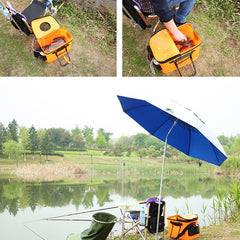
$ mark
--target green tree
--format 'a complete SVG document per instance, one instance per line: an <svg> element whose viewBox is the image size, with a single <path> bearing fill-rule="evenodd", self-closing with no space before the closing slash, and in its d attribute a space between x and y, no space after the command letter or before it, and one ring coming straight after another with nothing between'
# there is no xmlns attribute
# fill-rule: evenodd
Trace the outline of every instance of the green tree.
<svg viewBox="0 0 240 240"><path fill-rule="evenodd" d="M147 149L145 148L141 148L139 149L138 149L136 153L137 153L137 157L138 155L142 163L142 158L145 156L147 156Z"/></svg>
<svg viewBox="0 0 240 240"><path fill-rule="evenodd" d="M60 142L62 147L66 149L67 148L68 148L71 142L71 136L69 132L70 131L64 130L66 131L62 132L62 137Z"/></svg>
<svg viewBox="0 0 240 240"><path fill-rule="evenodd" d="M88 126L84 126L84 127L81 131L86 143L86 145L88 148L93 146L94 144L93 130L94 130L93 128Z"/></svg>
<svg viewBox="0 0 240 240"><path fill-rule="evenodd" d="M147 147L154 146L155 148L155 150L161 150L159 149L164 148L164 142L157 138L149 134L149 136L148 134L145 140L145 147Z"/></svg>
<svg viewBox="0 0 240 240"><path fill-rule="evenodd" d="M24 156L24 161L26 161L26 151L28 146L29 140L28 130L29 131L25 126L21 126L23 127L19 127L19 133L20 143L22 144Z"/></svg>
<svg viewBox="0 0 240 240"><path fill-rule="evenodd" d="M240 137L238 137L234 142L231 147L230 149L232 154L237 155L235 156L239 156L240 154Z"/></svg>
<svg viewBox="0 0 240 240"><path fill-rule="evenodd" d="M46 155L46 160L48 155L49 154L53 153L54 149L54 145L51 141L50 137L47 132L46 130L42 137L40 143L40 149L42 154Z"/></svg>
<svg viewBox="0 0 240 240"><path fill-rule="evenodd" d="M88 148L93 147L93 146L95 142L93 135L88 135L85 139L86 144Z"/></svg>
<svg viewBox="0 0 240 240"><path fill-rule="evenodd" d="M134 136L134 140L133 145L135 149L140 149L145 147L146 146L145 143L146 138L147 140L148 135L143 133L139 133L135 135Z"/></svg>
<svg viewBox="0 0 240 240"><path fill-rule="evenodd" d="M104 135L102 134L98 134L97 138L96 139L96 146L99 148L106 148L107 146L107 141Z"/></svg>
<svg viewBox="0 0 240 240"><path fill-rule="evenodd" d="M63 134L64 133L68 130L66 130L62 128L49 128L51 129L47 129L47 131L51 139L51 143L52 142L57 146L62 146L62 142Z"/></svg>
<svg viewBox="0 0 240 240"><path fill-rule="evenodd" d="M23 150L21 144L17 142L12 140L9 140L3 144L4 152L4 154L10 158L10 159L14 159L16 162L17 168L18 166L18 159L21 155Z"/></svg>
<svg viewBox="0 0 240 240"><path fill-rule="evenodd" d="M15 119L13 119L12 122L11 121L8 125L8 134L9 140L12 140L18 142L18 125Z"/></svg>
<svg viewBox="0 0 240 240"><path fill-rule="evenodd" d="M124 149L122 145L120 144L122 143L116 143L115 146L112 151L113 151L114 156L118 156L119 157L123 156L123 153Z"/></svg>
<svg viewBox="0 0 240 240"><path fill-rule="evenodd" d="M129 146L125 148L126 153L127 151L127 156L130 157L132 152L132 148L133 147Z"/></svg>
<svg viewBox="0 0 240 240"><path fill-rule="evenodd" d="M107 144L109 143L110 137L113 133L107 132L102 128L101 128L97 131L98 135L103 135L105 139Z"/></svg>
<svg viewBox="0 0 240 240"><path fill-rule="evenodd" d="M86 137L90 135L93 136L93 132L94 128L88 126L84 126L84 127L81 131L82 134L85 139L86 139Z"/></svg>
<svg viewBox="0 0 240 240"><path fill-rule="evenodd" d="M218 139L223 146L226 145L228 146L231 145L231 140L227 137L223 135L219 135L221 136L218 136Z"/></svg>
<svg viewBox="0 0 240 240"><path fill-rule="evenodd" d="M7 131L3 124L1 122L0 124L0 151L1 151L3 147L3 143L6 141L7 137Z"/></svg>
<svg viewBox="0 0 240 240"><path fill-rule="evenodd" d="M84 138L81 134L77 134L79 135L74 136L73 141L73 147L78 149L79 150L84 150L85 148L85 142Z"/></svg>
<svg viewBox="0 0 240 240"><path fill-rule="evenodd" d="M153 157L154 154L156 150L155 151L155 146L151 145L149 148L148 146L147 153L149 157Z"/></svg>
<svg viewBox="0 0 240 240"><path fill-rule="evenodd" d="M123 136L122 136L118 139L117 143L122 145L123 147L124 148L128 148L126 147L132 146L134 139L133 137Z"/></svg>
<svg viewBox="0 0 240 240"><path fill-rule="evenodd" d="M29 130L29 134L28 132L29 136L28 149L32 152L33 160L34 158L35 151L37 151L39 146L39 140L37 132L34 126L32 125L30 129Z"/></svg>
<svg viewBox="0 0 240 240"><path fill-rule="evenodd" d="M75 128L71 130L71 135L72 139L77 135L81 134L81 130L78 126L77 124Z"/></svg>

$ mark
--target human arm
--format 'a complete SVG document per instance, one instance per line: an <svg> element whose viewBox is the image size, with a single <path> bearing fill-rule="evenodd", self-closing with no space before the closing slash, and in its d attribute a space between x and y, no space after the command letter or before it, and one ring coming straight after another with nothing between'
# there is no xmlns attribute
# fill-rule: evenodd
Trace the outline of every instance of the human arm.
<svg viewBox="0 0 240 240"><path fill-rule="evenodd" d="M186 41L187 39L185 35L180 31L178 29L173 19L174 14L173 13L169 8L167 2L167 0L150 0L151 3L155 11L155 14L158 15L158 16L165 26L172 34L175 40L178 41Z"/></svg>

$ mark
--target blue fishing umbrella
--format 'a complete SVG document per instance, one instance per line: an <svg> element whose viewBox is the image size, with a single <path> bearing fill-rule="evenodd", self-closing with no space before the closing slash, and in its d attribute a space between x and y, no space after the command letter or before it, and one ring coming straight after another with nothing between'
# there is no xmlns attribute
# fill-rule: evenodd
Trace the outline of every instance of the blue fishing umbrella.
<svg viewBox="0 0 240 240"><path fill-rule="evenodd" d="M165 142L161 178L159 200L160 201L162 193L162 186L164 170L166 150L167 144L168 144L189 156L200 159L215 165L220 166L227 158L225 151L216 137L208 128L204 122L193 112L189 109L173 101L166 100L159 101L157 105L154 105L144 100L120 96L117 96L121 104L123 111L133 119L152 135ZM158 218L157 227L160 220Z"/></svg>
<svg viewBox="0 0 240 240"><path fill-rule="evenodd" d="M167 143L187 155L213 164L219 166L227 159L226 153L225 152L217 138L213 135L202 120L193 112L189 109L184 107L181 105L169 100L164 99L156 106L144 100L137 99L120 96L118 96L124 112L132 118L152 135L164 141L165 141L168 133L169 133ZM172 128L171 134L168 131Z"/></svg>

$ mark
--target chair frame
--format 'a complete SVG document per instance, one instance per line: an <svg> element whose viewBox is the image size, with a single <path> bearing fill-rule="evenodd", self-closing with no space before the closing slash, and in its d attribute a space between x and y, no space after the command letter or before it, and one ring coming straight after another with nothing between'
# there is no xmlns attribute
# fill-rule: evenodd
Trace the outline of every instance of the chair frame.
<svg viewBox="0 0 240 240"><path fill-rule="evenodd" d="M7 8L9 12L10 20L16 29L18 29L20 32L25 34L28 35L33 33L31 25L31 22L28 22L27 17L22 13L18 12L14 9L13 9L11 5L8 1L6 2L8 6L8 8L1 0L0 3L5 7L3 8ZM50 15L54 15L57 13L58 7L54 6L52 0L51 3L49 6L47 6L43 3L46 7L45 8L42 13L42 16L44 16L48 13L52 14ZM28 31L24 31L19 24L21 23L19 21L19 23L14 19L13 15L15 15L18 14L18 17L21 22L25 25ZM29 6L24 9L23 12L32 4L35 2L37 2L41 3L41 1L36 0L32 0Z"/></svg>
<svg viewBox="0 0 240 240"><path fill-rule="evenodd" d="M150 206L151 202L150 202L147 209L147 214L145 222L145 226L142 226L141 228L140 221L138 218L137 220L133 219L132 218L130 214L131 211L128 210L124 211L121 209L120 209L122 216L122 232L121 236L124 240L125 235L130 231L135 229L139 234L143 240L147 240L148 233L148 229L149 219L150 218L149 214ZM160 212L160 216L163 216L164 222L164 227L165 225L165 215L166 203L163 201L161 201L161 204L163 208L162 215ZM125 226L126 223L131 224L131 227L127 228ZM163 231L158 231L161 232L162 232L162 239L164 239L164 228ZM146 202L142 202L138 204L146 204Z"/></svg>
<svg viewBox="0 0 240 240"><path fill-rule="evenodd" d="M154 32L152 33L156 33L156 30L160 22L161 22L158 16L154 14L149 14L145 15L137 5L133 2L134 3L133 7L136 12L139 16L146 26L146 28L150 28L152 27L152 26L149 21L149 20L153 19L157 19L157 23L154 26L152 31ZM133 27L138 26L142 29L144 30L145 28L144 28L138 24L129 12L124 5L122 6L123 10L133 22L134 23Z"/></svg>

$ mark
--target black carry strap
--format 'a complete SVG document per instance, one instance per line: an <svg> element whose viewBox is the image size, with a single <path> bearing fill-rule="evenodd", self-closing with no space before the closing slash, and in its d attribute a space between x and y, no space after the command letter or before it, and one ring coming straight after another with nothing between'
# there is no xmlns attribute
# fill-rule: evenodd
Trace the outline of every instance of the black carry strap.
<svg viewBox="0 0 240 240"><path fill-rule="evenodd" d="M54 52L61 66L64 67L68 65L68 63L69 65L71 61L67 48L69 44L66 44L68 45L63 45L65 46L61 47ZM58 52L60 52L62 50L65 49L67 57L67 59L64 55L63 58L65 61L65 63L64 63L61 61L59 55L58 57Z"/></svg>
<svg viewBox="0 0 240 240"><path fill-rule="evenodd" d="M192 55L195 50L192 51L188 53L173 61L181 77L183 76L178 66L178 62L182 60L185 60L183 61L187 60L187 57L191 57L190 58L193 68L194 71L192 75L188 76L191 77L192 77L196 75L196 70L195 65L193 61Z"/></svg>
<svg viewBox="0 0 240 240"><path fill-rule="evenodd" d="M186 232L186 231L190 229L191 227L196 226L194 222L191 223L184 228L182 232L180 232L182 224L182 223L170 221L173 226L177 226L179 227L179 231L177 237L173 238L173 237L170 238L177 239L178 239L183 236ZM171 234L172 236L172 232L173 228L172 226Z"/></svg>

